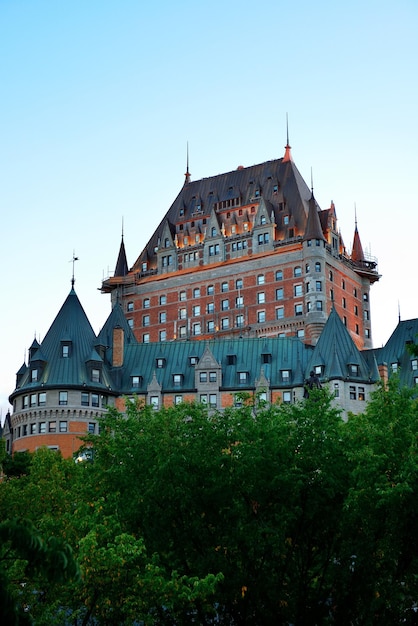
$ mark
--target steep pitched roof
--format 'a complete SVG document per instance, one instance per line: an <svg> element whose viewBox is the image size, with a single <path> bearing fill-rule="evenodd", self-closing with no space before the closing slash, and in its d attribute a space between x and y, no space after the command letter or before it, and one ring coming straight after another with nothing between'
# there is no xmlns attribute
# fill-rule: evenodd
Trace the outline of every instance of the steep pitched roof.
<svg viewBox="0 0 418 626"><path fill-rule="evenodd" d="M318 365L323 366L322 377L330 379L341 379L350 378L363 381L376 381L380 378L377 368L372 361L367 361L358 350L347 329L338 315L334 307L332 309L322 332L314 349L306 371L306 375ZM355 375L350 368L351 365L357 366L357 372Z"/></svg>
<svg viewBox="0 0 418 626"><path fill-rule="evenodd" d="M116 277L121 277L127 275L129 271L126 254L123 236L122 237L118 257L116 264L114 275Z"/></svg>
<svg viewBox="0 0 418 626"><path fill-rule="evenodd" d="M353 245L351 255L351 260L357 262L364 262L365 258L356 222L353 241Z"/></svg>
<svg viewBox="0 0 418 626"><path fill-rule="evenodd" d="M271 203L277 223L281 222L278 218L279 206L293 217L295 227L300 234L304 233L307 216L310 191L292 160L278 159L247 167L240 167L236 170L195 181L189 181L183 186L178 195L154 232L133 266L133 270L140 269L142 262L152 259L162 239L163 228L166 222L174 225L186 223L191 219L205 218L209 220L213 210L222 202L236 199L240 206L246 206L253 203L258 204L262 195L266 202Z"/></svg>
<svg viewBox="0 0 418 626"><path fill-rule="evenodd" d="M303 237L304 241L317 239L321 240L325 240L322 229L318 207L312 191L311 197L309 201L309 207L308 214L305 231Z"/></svg>
<svg viewBox="0 0 418 626"><path fill-rule="evenodd" d="M96 336L81 304L73 288L72 288L38 349L33 353L29 362L26 374L22 378L19 386L20 390L25 387L32 389L41 385L45 388L50 387L63 386L67 387L86 385L92 386L87 364L94 352L96 360L100 360L100 356L94 350ZM106 388L112 384L107 371L103 367L101 383L94 383L95 387ZM41 362L40 375L37 381L30 381L30 367ZM62 343L69 344L69 357L63 358Z"/></svg>
<svg viewBox="0 0 418 626"><path fill-rule="evenodd" d="M408 320L400 321L384 347L376 350L376 357L379 364L387 364L389 376L393 374L393 366L398 371L401 383L410 387L416 387L415 378L418 378L418 370L414 370L412 366L413 362L418 358L411 355L408 350L408 346L418 342L418 318Z"/></svg>

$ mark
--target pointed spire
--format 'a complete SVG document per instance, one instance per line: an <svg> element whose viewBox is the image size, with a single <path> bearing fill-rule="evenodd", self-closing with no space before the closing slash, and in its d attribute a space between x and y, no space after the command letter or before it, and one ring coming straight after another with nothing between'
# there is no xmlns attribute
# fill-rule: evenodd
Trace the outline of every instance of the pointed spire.
<svg viewBox="0 0 418 626"><path fill-rule="evenodd" d="M124 231L123 218L122 221L122 234L120 247L117 261L114 274L115 277L119 277L126 276L129 271L126 255L124 241Z"/></svg>
<svg viewBox="0 0 418 626"><path fill-rule="evenodd" d="M74 269L75 261L78 261L79 259L79 258L75 256L75 252L73 249L73 255L72 260L69 261L72 262L72 276L71 283L72 289L74 289L75 279Z"/></svg>
<svg viewBox="0 0 418 626"><path fill-rule="evenodd" d="M326 241L323 233L316 201L314 197L313 190L313 186L312 184L311 198L310 196L308 207L308 213L304 236L303 237L304 241L316 239Z"/></svg>
<svg viewBox="0 0 418 626"><path fill-rule="evenodd" d="M353 241L353 245L351 255L351 260L357 262L364 262L365 258L360 238L357 226L357 222L356 207L355 208L355 229Z"/></svg>
<svg viewBox="0 0 418 626"><path fill-rule="evenodd" d="M289 144L289 138L288 119L288 115L286 112L286 122L287 138L287 142L285 148L285 154L283 158L283 162L288 162L293 161L291 153L291 147Z"/></svg>
<svg viewBox="0 0 418 626"><path fill-rule="evenodd" d="M187 144L187 154L186 169L184 185L186 185L190 182L191 178L191 176L189 170L189 150L188 141Z"/></svg>

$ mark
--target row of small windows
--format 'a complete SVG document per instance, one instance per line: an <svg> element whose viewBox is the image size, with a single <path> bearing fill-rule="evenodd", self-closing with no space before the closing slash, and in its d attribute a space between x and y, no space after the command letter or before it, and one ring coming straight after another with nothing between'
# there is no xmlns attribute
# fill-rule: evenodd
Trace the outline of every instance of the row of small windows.
<svg viewBox="0 0 418 626"><path fill-rule="evenodd" d="M18 438L33 435L50 433L52 434L59 433L63 434L68 432L68 422L65 420L56 421L55 419L47 422L43 421L35 423L25 424L23 426L19 426L15 428L12 434ZM90 422L87 429L90 434L95 434L96 430L96 422Z"/></svg>
<svg viewBox="0 0 418 626"><path fill-rule="evenodd" d="M46 392L42 392L38 393L34 393L22 396L22 409L26 409L34 407L41 407L46 406L47 396ZM107 397L95 393L81 392L81 406L88 406L99 407L100 405L103 407L107 405ZM58 391L58 404L61 406L68 406L68 391Z"/></svg>

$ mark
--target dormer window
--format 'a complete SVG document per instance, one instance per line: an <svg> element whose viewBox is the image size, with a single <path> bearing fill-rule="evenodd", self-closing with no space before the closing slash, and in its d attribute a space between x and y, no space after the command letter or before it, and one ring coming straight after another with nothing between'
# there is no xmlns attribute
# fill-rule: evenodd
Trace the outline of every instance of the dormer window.
<svg viewBox="0 0 418 626"><path fill-rule="evenodd" d="M265 215L261 215L260 219L260 223L261 225L265 225L266 223L266 217Z"/></svg>
<svg viewBox="0 0 418 626"><path fill-rule="evenodd" d="M314 372L317 376L321 376L322 375L324 370L324 366L322 365L316 365L314 368Z"/></svg>
<svg viewBox="0 0 418 626"><path fill-rule="evenodd" d="M238 380L239 384L246 384L248 381L248 376L249 378L248 372L244 371L240 371L242 372L238 372Z"/></svg>
<svg viewBox="0 0 418 626"><path fill-rule="evenodd" d="M261 356L261 362L264 364L268 364L272 362L272 354L270 353L262 353Z"/></svg>
<svg viewBox="0 0 418 626"><path fill-rule="evenodd" d="M139 388L142 382L142 377L138 375L135 375L131 377L131 387L134 389Z"/></svg>
<svg viewBox="0 0 418 626"><path fill-rule="evenodd" d="M166 360L164 359L166 358L157 358L156 361L156 368L161 369L165 367Z"/></svg>
<svg viewBox="0 0 418 626"><path fill-rule="evenodd" d="M39 371L37 368L33 368L31 371L31 382L37 382L39 378Z"/></svg>
<svg viewBox="0 0 418 626"><path fill-rule="evenodd" d="M101 377L101 373L100 369L96 368L92 368L91 373L91 381L96 383L100 383Z"/></svg>
<svg viewBox="0 0 418 626"><path fill-rule="evenodd" d="M170 240L167 238L166 237L164 244L165 248L171 247L170 246Z"/></svg>
<svg viewBox="0 0 418 626"><path fill-rule="evenodd" d="M148 271L147 270L148 265L147 262L143 262L142 265L142 271L144 272Z"/></svg>
<svg viewBox="0 0 418 626"><path fill-rule="evenodd" d="M228 354L226 358L227 361L227 365L235 365L236 363L237 358L235 354Z"/></svg>
<svg viewBox="0 0 418 626"><path fill-rule="evenodd" d="M62 341L61 342L60 347L61 353L61 357L64 358L69 358L71 355L71 348L72 344L71 340L67 339Z"/></svg>
<svg viewBox="0 0 418 626"><path fill-rule="evenodd" d="M198 362L199 358L200 357L194 356L190 356L189 359L189 365L192 366L196 366Z"/></svg>
<svg viewBox="0 0 418 626"><path fill-rule="evenodd" d="M283 382L286 383L290 382L290 379L291 371L287 369L283 370L281 370L281 377Z"/></svg>
<svg viewBox="0 0 418 626"><path fill-rule="evenodd" d="M183 380L183 375L181 374L173 374L173 382L174 386L179 386L182 384Z"/></svg>
<svg viewBox="0 0 418 626"><path fill-rule="evenodd" d="M358 376L359 374L359 365L357 364L349 364L349 367L350 375L354 376Z"/></svg>

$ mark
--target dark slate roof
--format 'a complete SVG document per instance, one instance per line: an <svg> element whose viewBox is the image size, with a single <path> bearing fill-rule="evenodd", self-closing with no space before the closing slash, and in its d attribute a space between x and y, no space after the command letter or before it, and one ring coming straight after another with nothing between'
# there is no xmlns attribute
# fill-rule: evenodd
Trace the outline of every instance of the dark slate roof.
<svg viewBox="0 0 418 626"><path fill-rule="evenodd" d="M360 238L357 227L356 223L351 255L351 259L354 261L360 262L364 262L365 258Z"/></svg>
<svg viewBox="0 0 418 626"><path fill-rule="evenodd" d="M349 378L357 381L377 381L379 378L379 373L375 361L371 358L365 359L357 348L348 331L333 307L317 343L312 353L309 365L309 370L313 370L315 366L319 365L323 366L323 370L322 377L330 379L344 379ZM354 377L349 368L350 365L358 365L358 374Z"/></svg>
<svg viewBox="0 0 418 626"><path fill-rule="evenodd" d="M127 321L120 303L116 302L110 314L100 332L97 338L96 345L100 345L105 347L111 349L113 341L113 329L119 327L123 329L125 334L125 343L130 344L137 344L137 340L132 330ZM111 350L108 354L111 360Z"/></svg>
<svg viewBox="0 0 418 626"><path fill-rule="evenodd" d="M27 371L19 383L19 391L26 387L29 391L40 386L44 388L82 386L83 384L103 390L113 384L105 367L102 370L102 382L91 384L87 364L93 355L96 362L100 362L101 358L94 349L96 337L83 308L73 288L72 288L40 346L32 355L29 362ZM41 375L37 382L31 382L30 371L34 365L39 366ZM62 358L62 342L70 343L70 353L68 358Z"/></svg>
<svg viewBox="0 0 418 626"><path fill-rule="evenodd" d="M118 277L122 277L128 274L129 269L128 266L125 248L123 237L122 238L117 261L115 269L114 276Z"/></svg>
<svg viewBox="0 0 418 626"><path fill-rule="evenodd" d="M195 390L195 368L189 364L192 357L200 358L208 348L214 358L222 367L222 389L238 389L238 372L248 372L248 381L242 388L254 388L262 370L272 386L283 386L280 370L291 370L289 387L303 384L307 364L311 349L296 338L277 338L253 338L232 339L223 341L215 340L204 342L189 341L140 344L125 346L125 358L122 377L120 381L122 393L145 392L154 375L164 391L180 391L173 385L173 374L183 374L182 391ZM142 386L138 389L132 389L132 376L142 376ZM164 359L164 368L157 368L157 359ZM271 355L266 358L261 355Z"/></svg>
<svg viewBox="0 0 418 626"><path fill-rule="evenodd" d="M411 355L408 349L409 344L418 343L418 318L399 322L385 346L375 351L378 364L387 364L389 376L392 374L392 364L397 364L401 383L409 387L416 387L414 379L418 376L418 371L412 369L412 361L418 358Z"/></svg>
<svg viewBox="0 0 418 626"><path fill-rule="evenodd" d="M167 222L172 225L192 219L192 214L199 208L199 217L209 219L215 203L239 197L242 206L258 202L258 198L254 197L257 190L266 201L271 202L277 224L281 224L281 217L278 213L279 202L285 202L286 211L293 220L294 227L303 234L305 228L308 211L308 203L311 193L293 161L281 159L277 159L248 167L241 167L232 171L185 184L134 264L133 269L139 269L143 261L152 259L161 240L164 227ZM274 191L274 185L278 185L278 192Z"/></svg>
<svg viewBox="0 0 418 626"><path fill-rule="evenodd" d="M318 206L312 193L311 197L309 201L309 207L308 214L305 231L303 239L305 240L316 239L320 239L325 240L322 228L319 214L318 210Z"/></svg>

